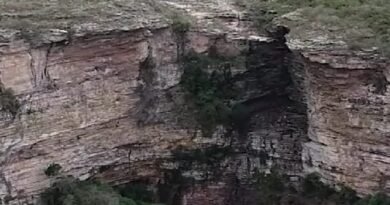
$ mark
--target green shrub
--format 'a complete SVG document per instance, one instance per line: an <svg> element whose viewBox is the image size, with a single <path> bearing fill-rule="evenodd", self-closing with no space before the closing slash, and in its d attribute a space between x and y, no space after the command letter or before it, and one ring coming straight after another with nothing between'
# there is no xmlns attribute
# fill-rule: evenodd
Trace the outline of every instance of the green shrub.
<svg viewBox="0 0 390 205"><path fill-rule="evenodd" d="M337 190L321 182L318 174L314 173L306 175L297 187L290 183L287 178L279 174L275 171L273 171L269 174L259 173L256 175L257 183L256 183L259 188L259 204L264 205L279 205L284 198L288 198L291 204L301 204L306 205L317 204L321 202L320 204L350 205L390 205L390 197L382 193L378 193L373 196L368 196L364 198L359 198L354 190L343 185ZM298 193L295 189L298 188Z"/></svg>
<svg viewBox="0 0 390 205"><path fill-rule="evenodd" d="M336 204L345 205L390 205L390 197L383 193L379 193L373 196L369 196L364 198L359 198L354 190L346 186L342 185L338 191L325 184L321 182L317 174L313 173L306 176L303 181L301 185L304 197L309 198L314 198L319 199L323 201L331 201Z"/></svg>
<svg viewBox="0 0 390 205"><path fill-rule="evenodd" d="M274 170L269 173L270 174L262 173L257 173L257 183L259 191L260 199L259 204L262 205L269 205L278 204L285 193L286 187L286 182L283 177L283 176L278 173L278 172Z"/></svg>
<svg viewBox="0 0 390 205"><path fill-rule="evenodd" d="M137 204L134 200L126 198L122 198L124 197L120 198L119 205L137 205Z"/></svg>
<svg viewBox="0 0 390 205"><path fill-rule="evenodd" d="M390 197L383 193L378 193L372 196L368 196L365 198L358 201L355 205L390 205Z"/></svg>
<svg viewBox="0 0 390 205"><path fill-rule="evenodd" d="M321 182L318 174L313 173L306 176L303 180L301 185L304 197L305 196L314 198L325 199L329 197L334 194L335 194L335 190Z"/></svg>
<svg viewBox="0 0 390 205"><path fill-rule="evenodd" d="M61 165L54 163L53 163L49 165L44 172L45 172L46 176L54 176L58 175L60 170L62 169Z"/></svg>
<svg viewBox="0 0 390 205"><path fill-rule="evenodd" d="M168 5L163 3L159 1L151 0L145 0L145 2L155 9L156 13L159 13L166 17L167 19L171 21L171 26L174 32L177 34L181 35L185 33L190 30L191 24L191 20L190 16L184 14L186 13L180 10Z"/></svg>
<svg viewBox="0 0 390 205"><path fill-rule="evenodd" d="M141 201L135 201L132 199L122 196L118 193L111 187L107 185L98 182L84 181L79 181L72 178L65 178L55 183L41 194L41 204L44 205L152 205Z"/></svg>
<svg viewBox="0 0 390 205"><path fill-rule="evenodd" d="M7 89L3 88L0 86L0 111L9 113L13 116L15 116L17 113L20 107L20 104L16 97L11 89Z"/></svg>
<svg viewBox="0 0 390 205"><path fill-rule="evenodd" d="M127 198L130 198L138 202L141 201L150 202L153 198L153 192L149 190L147 186L143 184L137 183L131 183L133 184L128 184L119 186L118 189L119 193L123 196Z"/></svg>
<svg viewBox="0 0 390 205"><path fill-rule="evenodd" d="M189 54L183 58L184 73L181 80L181 85L188 92L187 100L195 106L196 110L196 116L198 124L201 126L204 136L211 136L216 126L220 124L226 124L230 123L231 111L231 106L228 102L233 99L236 94L233 83L231 71L230 70L232 65L231 62L225 59L212 58L205 55L195 54Z"/></svg>
<svg viewBox="0 0 390 205"><path fill-rule="evenodd" d="M191 26L190 20L184 16L177 13L175 13L171 16L172 22L172 28L175 33L182 35L189 31Z"/></svg>
<svg viewBox="0 0 390 205"><path fill-rule="evenodd" d="M346 186L342 185L340 188L340 189L336 194L335 200L336 200L338 204L351 205L352 205L358 202L359 198L357 195L356 191Z"/></svg>

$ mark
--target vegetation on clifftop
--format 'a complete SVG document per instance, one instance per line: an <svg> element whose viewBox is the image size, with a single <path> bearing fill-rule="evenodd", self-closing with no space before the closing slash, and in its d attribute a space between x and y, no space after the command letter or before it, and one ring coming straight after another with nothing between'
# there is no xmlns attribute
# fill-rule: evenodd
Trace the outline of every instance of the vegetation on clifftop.
<svg viewBox="0 0 390 205"><path fill-rule="evenodd" d="M244 1L250 10L253 18L260 28L274 19L274 18L299 9L301 14L308 21L302 22L295 22L297 27L303 28L310 31L315 24L321 24L326 29L341 36L351 47L358 48L363 48L378 47L383 54L390 54L390 1L386 0L248 0Z"/></svg>

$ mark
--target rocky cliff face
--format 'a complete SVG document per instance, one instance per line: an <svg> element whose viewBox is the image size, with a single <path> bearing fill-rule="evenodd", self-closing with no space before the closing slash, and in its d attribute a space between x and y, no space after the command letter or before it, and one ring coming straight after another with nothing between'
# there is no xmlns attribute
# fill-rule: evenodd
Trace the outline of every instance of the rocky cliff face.
<svg viewBox="0 0 390 205"><path fill-rule="evenodd" d="M363 193L367 194L373 191L380 191L389 192L389 160L388 156L389 148L389 119L388 115L389 109L388 74L390 66L389 62L383 59L362 53L358 54L347 51L317 51L303 53L307 61L306 68L308 99L309 135L311 142L305 144L303 158L305 165L305 170L320 172L325 180L336 183L344 183Z"/></svg>
<svg viewBox="0 0 390 205"><path fill-rule="evenodd" d="M320 25L312 24L313 30L304 29L305 25L297 25L296 21L304 17L297 11L281 17L277 21L292 28L288 42L289 48L301 54L301 62L304 62L304 83L297 83L304 86L308 111L308 130L309 142L304 143L302 158L305 173L312 172L319 172L325 182L337 185L343 184L353 188L362 194L369 194L375 192L382 192L389 193L389 159L388 155L389 147L388 141L390 128L388 112L389 107L389 76L390 60L375 52L375 48L363 51L354 51L348 48L345 42L341 41L339 35ZM295 79L302 79L302 73L296 71Z"/></svg>
<svg viewBox="0 0 390 205"><path fill-rule="evenodd" d="M185 12L193 21L192 29L180 38L163 19L162 15L137 16L118 22L114 14L106 21L76 23L72 31L51 29L42 31L38 41L32 43L18 34L3 36L0 54L0 79L3 86L14 90L21 104L16 117L5 112L1 114L0 145L0 197L4 203L25 204L33 202L38 194L54 180L43 173L49 164L56 163L62 166L61 174L84 178L96 177L115 184L139 181L158 187L166 184L173 193L167 201L182 204L256 204L255 198L242 196L251 195L250 184L255 171L266 171L275 166L294 179L306 172L317 171L330 183L345 183L364 193L389 188L387 183L389 164L388 150L386 138L389 134L388 110L389 92L387 88L390 76L389 62L366 54L356 54L343 50L322 50L289 42L290 49L279 39L255 36L248 23L229 1L198 2L167 1L163 3ZM239 88L238 102L250 108L250 114L245 120L245 133L231 132L220 126L211 137L202 136L192 116L179 83L183 72L178 57L189 51L206 54L216 54L230 58L237 57L242 58L232 70L235 85ZM172 179L180 177L192 179L184 186L176 186ZM205 153L206 161L193 158L192 154L201 149ZM141 4L145 11L153 11L149 4ZM122 12L129 14L126 6L121 4Z"/></svg>
<svg viewBox="0 0 390 205"><path fill-rule="evenodd" d="M13 89L21 104L16 117L3 112L1 123L1 174L0 193L3 203L18 204L32 203L37 195L55 179L45 176L44 171L52 162L61 165L61 174L75 176L82 179L96 177L115 184L140 181L157 187L169 183L172 178L185 176L197 181L209 181L202 186L191 184L183 188L171 187L174 194L167 200L171 202L179 200L181 204L196 204L210 189L221 193L220 197L210 198L208 204L227 204L231 197L241 198L236 190L241 183L250 183L252 176L257 169L266 170L273 166L278 165L292 176L299 175L302 169L300 156L301 148L300 138L305 135L305 110L298 112L286 89L293 89L287 66L290 58L290 52L286 46L265 37L251 37L245 22L241 25L237 16L225 16L225 7L220 8L210 2L210 13L199 14L190 9L199 24L179 39L177 34L164 23L151 21L146 26L129 30L120 27L103 30L98 26L93 29L86 27L77 33L69 33L64 30L51 30L44 33L33 44L16 34L7 38L2 45L1 58L1 82L4 87ZM228 57L239 57L243 58L233 70L235 81L242 91L238 100L251 108L251 117L247 119L247 134L239 137L233 133L228 136L222 127L211 137L203 137L195 126L190 112L186 113L183 91L179 85L183 71L178 62L182 50L186 52L193 51L206 54L212 52ZM195 159L190 163L193 150L210 150L211 154L205 156L216 160L206 162ZM211 26L203 27L205 21L220 25L221 30L210 30ZM183 152L191 158L178 158L176 152ZM181 3L167 2L172 5L181 9ZM186 8L199 9L197 4Z"/></svg>

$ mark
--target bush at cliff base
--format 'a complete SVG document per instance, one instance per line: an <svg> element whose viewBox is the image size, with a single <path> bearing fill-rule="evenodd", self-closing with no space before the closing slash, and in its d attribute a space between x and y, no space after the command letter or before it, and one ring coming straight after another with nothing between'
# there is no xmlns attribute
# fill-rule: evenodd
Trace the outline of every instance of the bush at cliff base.
<svg viewBox="0 0 390 205"><path fill-rule="evenodd" d="M111 187L105 184L99 183L100 182L82 181L76 180L72 178L65 178L55 183L44 192L41 196L41 200L39 204L44 205L157 205L124 197L119 194Z"/></svg>
<svg viewBox="0 0 390 205"><path fill-rule="evenodd" d="M390 205L390 197L383 193L378 193L362 198L358 197L356 192L351 188L341 185L336 189L322 182L321 181L319 175L314 173L305 176L299 185L295 186L290 183L287 176L284 176L274 171L269 174L262 173L258 173L256 177L260 196L259 201L259 205L277 205L284 204L287 200L289 204L310 205L316 204L321 205L330 205L328 204L337 205Z"/></svg>

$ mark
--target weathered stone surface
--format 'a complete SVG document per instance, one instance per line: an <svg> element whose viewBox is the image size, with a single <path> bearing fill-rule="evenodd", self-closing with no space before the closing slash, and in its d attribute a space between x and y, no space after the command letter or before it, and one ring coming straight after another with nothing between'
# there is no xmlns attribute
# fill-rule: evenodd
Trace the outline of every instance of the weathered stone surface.
<svg viewBox="0 0 390 205"><path fill-rule="evenodd" d="M2 68L9 70L10 74L0 76L5 87L13 88L24 101L19 115L13 122L2 121L2 144L1 150L3 154L2 173L6 180L10 185L4 194L21 197L37 193L42 188L48 185L49 181L42 172L49 163L58 163L64 168L63 172L78 176L87 174L93 168L126 160L126 154L121 156L122 151L115 148L121 145L131 143L136 137L149 142L157 133L152 134L137 127L136 122L126 117L139 99L138 95L134 91L138 85L139 63L148 57L148 48L149 44L141 32L135 32L130 35L105 36L75 41L66 46L53 46L7 54L3 57L8 61L1 61ZM19 80L21 75L26 75L23 81ZM175 138L172 132L171 139ZM27 62L22 64L17 62Z"/></svg>
<svg viewBox="0 0 390 205"><path fill-rule="evenodd" d="M163 179L164 171L184 167L183 175L202 180L218 175L222 177L234 174L244 181L249 182L256 169L269 170L275 157L284 160L300 160L289 154L287 158L283 158L285 144L267 145L270 141L278 142L283 132L283 125L273 131L272 137L266 137L269 122L254 125L251 129L262 130L253 132L248 140L249 150L244 149L246 143L235 142L232 155L210 167L200 163L188 168L180 161L176 161L172 153L180 147L190 150L198 148L205 149L214 145L224 147L229 146L231 139L217 134L211 138L202 138L194 127L193 118L181 110L184 103L181 92L178 86L182 72L177 62L178 52L178 38L170 29L152 21L152 16L142 28L129 24L131 31L127 31L122 21L115 24L100 21L95 26L89 23L89 17L73 26L70 33L55 27L38 38L43 40L37 44L21 40L16 36L3 37L4 43L1 48L0 65L1 71L0 80L5 87L13 89L23 104L15 120L5 115L1 122L0 139L1 162L0 171L0 198L11 198L11 204L21 203L34 201L34 197L54 180L44 175L45 168L53 162L62 165L61 175L72 175L81 179L95 177L117 184L124 183L135 180L146 179L151 184L156 184ZM242 100L246 101L283 90L289 83L287 79L276 92L271 88L284 78L287 71L286 66L264 67L273 56L266 54L266 50L272 51L273 47L268 45L273 39L262 38L258 43L244 24L240 25L238 16L225 16L226 11L232 11L232 7L221 7L220 2L201 5L194 1L185 3L187 10L199 23L185 36L185 51L192 50L201 53L214 52L227 57L242 55L243 59L253 58L252 72L247 71L245 60L233 70L238 79L249 87L247 94L242 94ZM249 76L259 68L264 75L271 78L262 80L265 85L261 85L254 77L245 84L246 79L240 76ZM257 44L257 49L264 51L264 63L257 62L257 56L246 56L251 47ZM280 149L267 159L267 165L256 163L261 161L258 153L270 149ZM181 9L183 2L162 2ZM230 184L221 183L221 189L230 189ZM279 112L274 112L275 119L284 117ZM196 12L204 8L210 8L201 14ZM218 29L210 25L204 22L218 24ZM200 192L194 194L200 197L206 197ZM267 142L259 141L264 136ZM215 200L226 201L225 197ZM188 121L189 126L185 126L184 121ZM279 53L288 51L284 48ZM248 39L253 42L248 44Z"/></svg>
<svg viewBox="0 0 390 205"><path fill-rule="evenodd" d="M388 72L390 68L390 63L388 59L375 52L375 48L364 51L354 51L348 48L347 42L342 41L343 34L334 31L323 25L312 23L301 14L301 9L279 17L276 22L291 28L287 43L290 49L302 56L301 61L305 64L292 70L293 79L298 80L295 84L299 90L304 90L308 109L308 135L310 140L303 145L302 159L305 173L314 172L319 172L323 180L331 184L337 185L344 184L355 189L361 194L367 194L379 191L390 193L388 177L389 169L389 134L390 130L389 115L390 101Z"/></svg>
<svg viewBox="0 0 390 205"><path fill-rule="evenodd" d="M204 185L199 186L195 186L183 194L182 205L201 205L205 204L216 205L223 205L246 204L257 204L259 200L256 200L259 195L256 193L256 189L253 189L253 187L249 187L246 185L240 186L240 184L231 180L227 180L217 183L208 183Z"/></svg>
<svg viewBox="0 0 390 205"><path fill-rule="evenodd" d="M192 20L193 25L183 40L170 30L167 19L150 2L117 0L110 3L103 2L71 11L77 18L70 18L71 27L63 26L63 22L55 18L36 21L46 23L35 38L36 43L24 40L20 31L4 24L0 33L0 81L6 87L14 90L22 104L17 116L0 115L0 198L11 197L11 204L30 202L55 179L44 176L44 169L51 163L59 163L63 168L60 173L86 179L95 176L116 185L139 179L156 186L163 180L166 172L181 169L183 175L208 183L191 185L181 193L181 203L189 205L228 204L233 202L249 205L257 202L243 196L254 194L249 188L256 170L268 171L275 166L292 177L316 170L328 183L345 183L363 193L381 190L390 191L389 172L389 90L390 68L388 61L370 53L354 53L344 50L344 44L313 33L303 40L292 35L287 44L293 52L283 43L270 37L258 36L230 1L160 1L162 4L186 13ZM233 131L220 127L210 139L202 137L183 97L179 84L182 71L177 59L182 50L217 54L231 58L239 56L242 61L232 71L237 87L241 90L238 101L249 108L250 115L243 119L243 130ZM215 148L229 148L229 153L222 153L222 159L210 165L196 161L190 164L174 156L174 151ZM107 9L99 19L89 15L80 19L80 11L90 8ZM0 21L11 18L10 13L4 13ZM23 10L19 16L29 16L28 11ZM309 109L306 116L306 103Z"/></svg>
<svg viewBox="0 0 390 205"><path fill-rule="evenodd" d="M360 193L367 194L378 191L390 192L389 177L390 159L388 154L390 150L389 143L390 130L389 115L390 101L389 84L384 75L390 67L389 61L376 57L372 54L358 53L353 53L349 51L335 51L327 50L323 51L302 52L306 60L307 89L309 128L309 137L311 141L304 145L303 159L306 171L310 172L315 171L320 173L325 181L336 184L343 183L355 189Z"/></svg>

